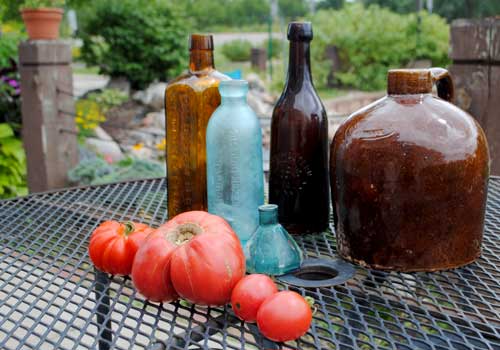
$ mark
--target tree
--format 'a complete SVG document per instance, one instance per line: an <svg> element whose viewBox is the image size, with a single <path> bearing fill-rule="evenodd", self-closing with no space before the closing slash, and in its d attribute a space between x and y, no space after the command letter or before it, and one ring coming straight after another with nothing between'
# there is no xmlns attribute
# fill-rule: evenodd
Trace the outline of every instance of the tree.
<svg viewBox="0 0 500 350"><path fill-rule="evenodd" d="M165 81L173 77L186 67L187 49L187 39L189 31L189 21L187 15L179 8L166 2L152 1L145 3L141 0L103 0L95 2L93 15L89 15L81 33L83 38L82 57L89 65L98 65L102 73L112 76L125 76L131 83L133 88L142 88L155 79Z"/></svg>
<svg viewBox="0 0 500 350"><path fill-rule="evenodd" d="M282 15L287 19L293 20L298 18L303 17L309 12L309 6L305 0L278 0L279 9Z"/></svg>
<svg viewBox="0 0 500 350"><path fill-rule="evenodd" d="M473 0L455 0L451 1L447 0L433 0L433 12L445 18L449 21L459 18L481 18L500 14L500 0L483 0L479 1ZM415 12L417 9L418 0L361 0L366 5L376 4L380 6L388 8L395 12L402 13L408 13ZM426 2L425 0L420 0L425 7Z"/></svg>
<svg viewBox="0 0 500 350"><path fill-rule="evenodd" d="M318 3L316 7L317 10L326 9L339 9L343 7L345 3L345 0L323 0L319 2Z"/></svg>

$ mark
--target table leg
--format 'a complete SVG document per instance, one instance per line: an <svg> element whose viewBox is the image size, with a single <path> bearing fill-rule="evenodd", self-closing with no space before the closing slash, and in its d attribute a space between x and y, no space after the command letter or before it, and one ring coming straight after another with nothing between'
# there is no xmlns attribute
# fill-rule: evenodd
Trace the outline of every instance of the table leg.
<svg viewBox="0 0 500 350"><path fill-rule="evenodd" d="M109 350L112 339L111 316L110 308L109 287L110 281L106 273L104 273L95 269L96 277L95 290L97 309L98 339L98 344L99 350Z"/></svg>

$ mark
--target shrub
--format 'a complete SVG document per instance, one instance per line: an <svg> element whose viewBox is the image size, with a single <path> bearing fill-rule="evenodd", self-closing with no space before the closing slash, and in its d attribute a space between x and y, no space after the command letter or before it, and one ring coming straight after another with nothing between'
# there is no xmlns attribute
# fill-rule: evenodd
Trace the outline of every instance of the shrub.
<svg viewBox="0 0 500 350"><path fill-rule="evenodd" d="M98 125L106 120L105 113L112 107L120 105L128 100L128 96L125 92L115 89L104 89L103 91L90 93L86 98L77 100L75 108L76 112L75 122L78 127L80 136L88 136L93 134L92 130L94 130Z"/></svg>
<svg viewBox="0 0 500 350"><path fill-rule="evenodd" d="M233 40L222 45L221 50L225 57L232 61L239 62L246 61L250 60L252 44L247 40L236 39L238 40Z"/></svg>
<svg viewBox="0 0 500 350"><path fill-rule="evenodd" d="M60 8L64 7L66 1L62 0L25 0L21 6L21 8Z"/></svg>
<svg viewBox="0 0 500 350"><path fill-rule="evenodd" d="M0 123L7 123L18 132L21 128L22 121L21 110L21 101L19 75L15 64L12 60L12 66L9 68L0 69Z"/></svg>
<svg viewBox="0 0 500 350"><path fill-rule="evenodd" d="M24 35L20 31L20 27L15 22L6 23L1 26L2 34L0 34L0 123L9 123L10 126L15 129L16 133L20 130L22 120L21 115L21 105L19 75L17 68L18 50L19 43L24 39Z"/></svg>
<svg viewBox="0 0 500 350"><path fill-rule="evenodd" d="M7 123L0 123L0 198L6 198L23 195L27 195L26 178L26 162L24 150L21 141L15 137L12 129Z"/></svg>
<svg viewBox="0 0 500 350"><path fill-rule="evenodd" d="M165 167L163 163L129 157L115 163L110 164L101 158L97 157L92 159L83 160L74 168L69 171L68 176L71 182L83 185L95 185L128 180L163 177L165 176Z"/></svg>
<svg viewBox="0 0 500 350"><path fill-rule="evenodd" d="M448 62L447 56L449 28L444 19L436 15L432 15L422 12L422 32L420 36L419 46L417 48L417 20L415 14L401 15L375 5L365 7L360 4L345 5L341 10L320 10L313 18L315 37L312 45L315 76L319 86L325 85L331 65L325 58L325 50L328 44L338 46L342 68L340 72L335 72L335 75L342 85L364 90L372 90L383 89L386 85L386 74L388 69L403 67L415 59L431 59L433 65L445 66Z"/></svg>
<svg viewBox="0 0 500 350"><path fill-rule="evenodd" d="M272 44L272 48L271 57L274 58L279 58L283 50L283 41L279 39L274 38L270 39L267 39L263 42L262 47L266 49L269 54L269 43L271 40ZM288 47L288 41L285 46Z"/></svg>
<svg viewBox="0 0 500 350"><path fill-rule="evenodd" d="M83 39L82 58L89 65L97 65L102 73L107 74L113 77L124 76L130 81L133 88L143 88L156 79L165 80L179 74L186 65L187 56L187 43L188 23L178 8L166 2L155 1L125 0L96 1L95 11L86 18L82 35Z"/></svg>

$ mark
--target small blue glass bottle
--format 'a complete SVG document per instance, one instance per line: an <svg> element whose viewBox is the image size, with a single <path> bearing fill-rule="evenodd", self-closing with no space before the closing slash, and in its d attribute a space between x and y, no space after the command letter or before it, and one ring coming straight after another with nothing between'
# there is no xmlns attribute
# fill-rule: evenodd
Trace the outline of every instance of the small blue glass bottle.
<svg viewBox="0 0 500 350"><path fill-rule="evenodd" d="M247 243L244 248L246 259L247 272L252 273L261 273L271 275L282 275L297 269L301 266L303 259L303 253L295 241L289 234L283 226L278 223L278 206L273 204L259 206L259 219L260 223L258 228Z"/></svg>
<svg viewBox="0 0 500 350"><path fill-rule="evenodd" d="M219 89L221 97L221 104L213 113L208 124L206 137L207 143L207 185L208 211L213 214L221 216L228 221L244 245L256 229L259 222L257 209L264 201L262 146L262 136L260 124L256 115L246 102L246 97L248 90L248 82L241 80L229 80L220 82Z"/></svg>

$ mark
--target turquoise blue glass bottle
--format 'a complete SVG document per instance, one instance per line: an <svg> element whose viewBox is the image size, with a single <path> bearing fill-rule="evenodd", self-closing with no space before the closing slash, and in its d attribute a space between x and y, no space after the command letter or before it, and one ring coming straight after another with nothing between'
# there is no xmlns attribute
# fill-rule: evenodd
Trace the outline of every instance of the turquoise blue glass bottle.
<svg viewBox="0 0 500 350"><path fill-rule="evenodd" d="M244 248L246 259L247 272L252 273L261 273L271 275L282 275L297 269L301 266L303 259L303 253L295 241L289 234L283 226L278 223L278 206L273 204L259 206L259 227L247 243Z"/></svg>
<svg viewBox="0 0 500 350"><path fill-rule="evenodd" d="M247 104L248 82L241 80L229 80L220 82L219 89L221 97L221 104L213 113L208 124L206 138L207 142L207 185L208 211L226 219L232 227L244 245L258 226L259 221L257 207L264 203L264 195L262 149L262 135L259 121L255 113Z"/></svg>

